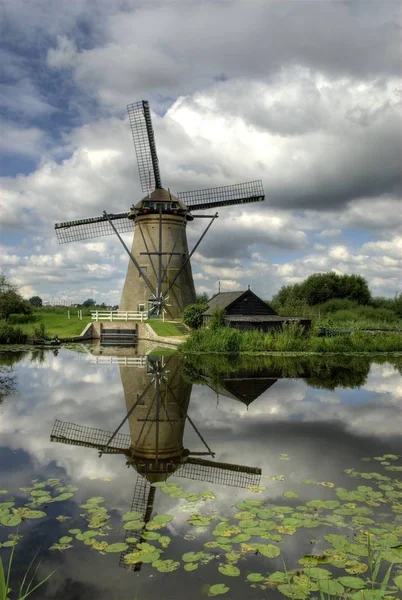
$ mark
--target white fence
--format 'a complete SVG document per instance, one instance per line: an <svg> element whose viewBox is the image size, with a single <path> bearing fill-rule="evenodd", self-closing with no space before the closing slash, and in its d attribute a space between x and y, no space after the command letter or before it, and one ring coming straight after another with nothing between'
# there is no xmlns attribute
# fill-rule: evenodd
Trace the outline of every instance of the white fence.
<svg viewBox="0 0 402 600"><path fill-rule="evenodd" d="M122 366L126 366L145 367L147 364L147 357L145 356L138 357L116 356L92 356L90 360L91 364L98 364L102 365L107 364L117 364Z"/></svg>
<svg viewBox="0 0 402 600"><path fill-rule="evenodd" d="M140 312L134 312L126 311L128 312L118 311L106 311L102 312L100 311L91 312L91 318L97 322L100 321L108 321L112 322L117 321L127 321L138 320L142 322L148 319L148 313L144 311Z"/></svg>

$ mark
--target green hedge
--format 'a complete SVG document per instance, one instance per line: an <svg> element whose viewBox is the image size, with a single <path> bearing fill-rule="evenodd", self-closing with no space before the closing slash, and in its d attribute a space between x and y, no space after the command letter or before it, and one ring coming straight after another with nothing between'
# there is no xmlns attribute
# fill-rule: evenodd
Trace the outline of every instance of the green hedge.
<svg viewBox="0 0 402 600"><path fill-rule="evenodd" d="M8 323L11 324L20 324L33 323L37 321L37 316L34 314L11 314L8 319Z"/></svg>

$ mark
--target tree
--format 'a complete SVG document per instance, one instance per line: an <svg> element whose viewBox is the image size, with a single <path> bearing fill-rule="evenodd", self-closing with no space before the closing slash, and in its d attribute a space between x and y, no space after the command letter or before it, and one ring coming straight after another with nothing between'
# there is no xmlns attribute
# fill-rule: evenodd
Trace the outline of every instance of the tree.
<svg viewBox="0 0 402 600"><path fill-rule="evenodd" d="M198 294L197 297L196 303L199 304L208 304L209 297L207 293L201 293L203 294Z"/></svg>
<svg viewBox="0 0 402 600"><path fill-rule="evenodd" d="M186 307L183 312L183 322L189 327L193 329L199 329L202 325L203 319L202 314L208 309L208 304L196 303L195 304L191 304Z"/></svg>
<svg viewBox="0 0 402 600"><path fill-rule="evenodd" d="M284 286L279 291L272 299L272 306L277 310L281 307L296 304L299 302L306 303L310 306L318 305L333 299L345 299L353 301L359 304L366 305L371 301L371 294L366 279L359 275L339 275L332 271L325 273L319 273L313 274L300 283Z"/></svg>
<svg viewBox="0 0 402 600"><path fill-rule="evenodd" d="M7 321L11 314L31 314L32 310L31 305L25 300L22 297L17 291L11 290L1 293L0 294L0 316Z"/></svg>
<svg viewBox="0 0 402 600"><path fill-rule="evenodd" d="M85 307L91 307L95 306L96 303L94 299L88 298L90 299L88 299L82 303L82 306Z"/></svg>
<svg viewBox="0 0 402 600"><path fill-rule="evenodd" d="M38 296L33 296L27 301L33 306L38 307L42 307L43 303L41 298Z"/></svg>

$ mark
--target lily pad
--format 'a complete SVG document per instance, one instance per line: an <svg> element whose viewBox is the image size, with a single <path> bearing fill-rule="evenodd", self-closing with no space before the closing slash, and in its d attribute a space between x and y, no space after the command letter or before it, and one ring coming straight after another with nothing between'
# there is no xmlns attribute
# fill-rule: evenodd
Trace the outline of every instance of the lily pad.
<svg viewBox="0 0 402 600"><path fill-rule="evenodd" d="M179 562L168 559L169 560L162 560L158 559L152 563L152 566L158 570L160 572L170 572L174 571L180 566Z"/></svg>
<svg viewBox="0 0 402 600"><path fill-rule="evenodd" d="M188 571L190 572L195 570L198 569L198 563L186 563L184 566L184 570Z"/></svg>
<svg viewBox="0 0 402 600"><path fill-rule="evenodd" d="M280 554L280 549L276 546L272 544L264 545L262 544L258 546L258 547L260 554L268 558L275 558L279 556Z"/></svg>
<svg viewBox="0 0 402 600"><path fill-rule="evenodd" d="M141 513L140 513L137 511L131 511L124 514L123 513L122 520L125 521L132 521L141 519Z"/></svg>
<svg viewBox="0 0 402 600"><path fill-rule="evenodd" d="M260 573L249 573L251 574L247 575L247 580L253 582L259 582L264 581L265 577Z"/></svg>
<svg viewBox="0 0 402 600"><path fill-rule="evenodd" d="M365 581L360 578L351 576L350 577L346 576L342 577L339 577L338 580L345 588L356 589L363 589L367 586L366 585Z"/></svg>
<svg viewBox="0 0 402 600"><path fill-rule="evenodd" d="M219 572L224 575L232 577L235 577L240 575L240 569L234 565L232 564L223 564L218 567Z"/></svg>
<svg viewBox="0 0 402 600"><path fill-rule="evenodd" d="M1 515L0 518L0 524L4 526L12 527L17 526L21 523L21 517L18 515L6 514L8 515Z"/></svg>
<svg viewBox="0 0 402 600"><path fill-rule="evenodd" d="M208 591L208 596L212 597L222 595L228 592L230 588L226 586L223 584L213 584L215 585L211 585Z"/></svg>
<svg viewBox="0 0 402 600"><path fill-rule="evenodd" d="M111 544L106 547L105 551L109 553L118 553L127 550L128 546L126 543L120 542L122 543L117 543Z"/></svg>
<svg viewBox="0 0 402 600"><path fill-rule="evenodd" d="M68 536L64 536L60 538L59 541L60 544L69 544L72 540L73 538Z"/></svg>

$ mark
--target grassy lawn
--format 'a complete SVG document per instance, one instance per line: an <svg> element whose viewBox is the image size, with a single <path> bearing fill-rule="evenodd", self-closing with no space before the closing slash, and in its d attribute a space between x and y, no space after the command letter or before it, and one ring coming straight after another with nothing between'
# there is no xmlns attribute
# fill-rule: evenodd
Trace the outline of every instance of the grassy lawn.
<svg viewBox="0 0 402 600"><path fill-rule="evenodd" d="M10 326L21 328L27 335L32 337L33 327L39 327L40 323L44 323L47 333L51 336L56 334L61 338L79 335L91 320L91 316L83 316L82 320L78 319L77 315L72 315L69 320L66 314L51 312L48 313L42 312L37 315L37 321L33 323L21 324ZM0 325L5 323L4 321L0 321Z"/></svg>
<svg viewBox="0 0 402 600"><path fill-rule="evenodd" d="M178 337L183 336L183 333L178 329L174 323L170 322L164 322L160 320L156 319L151 319L147 321L147 322L158 336L173 337Z"/></svg>

